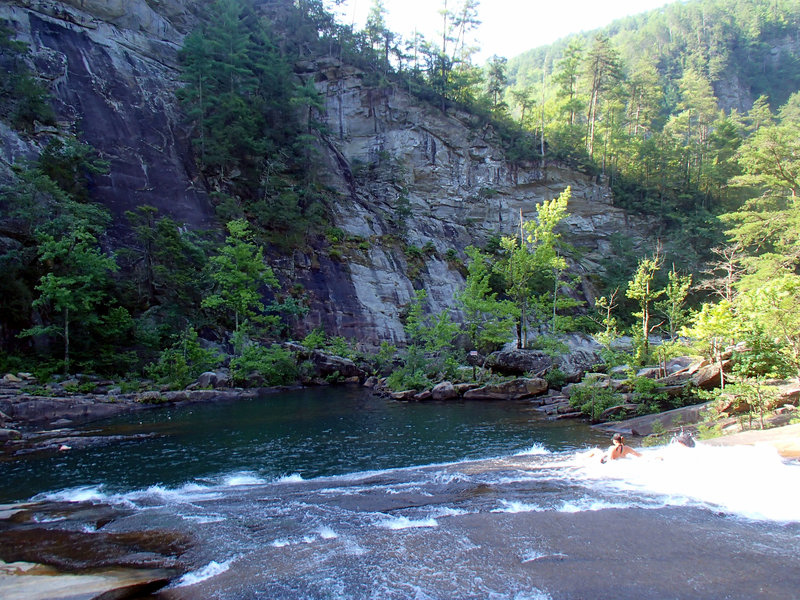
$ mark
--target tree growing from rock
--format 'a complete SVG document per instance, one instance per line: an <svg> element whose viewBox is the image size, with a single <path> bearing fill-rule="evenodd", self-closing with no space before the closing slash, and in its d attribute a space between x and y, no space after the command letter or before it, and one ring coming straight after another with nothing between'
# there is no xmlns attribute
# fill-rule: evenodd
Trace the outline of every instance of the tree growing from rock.
<svg viewBox="0 0 800 600"><path fill-rule="evenodd" d="M640 319L640 325L634 336L637 341L636 358L643 363L649 358L649 337L651 333L658 325L651 325L651 313L653 302L664 294L664 289L659 290L655 288L655 277L663 263L660 244L651 257L645 257L640 260L633 278L628 284L626 292L627 297L637 301L640 310L633 314Z"/></svg>
<svg viewBox="0 0 800 600"><path fill-rule="evenodd" d="M261 293L262 287L277 288L278 281L271 268L264 263L263 248L254 244L247 221L241 219L232 221L227 224L229 235L219 253L209 259L210 276L215 285L213 293L202 301L202 306L216 311L229 311L233 313L234 333L239 335L246 322L264 322L267 318L264 314L265 308Z"/></svg>
<svg viewBox="0 0 800 600"><path fill-rule="evenodd" d="M567 205L571 192L569 186L558 198L538 204L536 220L525 221L521 218L519 235L501 237L501 246L505 254L503 259L498 264L497 270L504 278L508 297L517 308L517 347L522 348L526 347L531 320L536 315L542 323L548 319L547 312L542 310L543 306L552 307L553 313L552 328L554 333L560 283L559 278L567 264L561 253L561 235L555 229L567 214Z"/></svg>

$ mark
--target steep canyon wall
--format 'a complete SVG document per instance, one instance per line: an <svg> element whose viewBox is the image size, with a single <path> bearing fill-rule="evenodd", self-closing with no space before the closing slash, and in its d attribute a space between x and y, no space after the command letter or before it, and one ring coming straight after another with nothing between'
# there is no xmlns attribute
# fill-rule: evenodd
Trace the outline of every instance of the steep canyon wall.
<svg viewBox="0 0 800 600"><path fill-rule="evenodd" d="M569 185L572 189L565 237L583 252L571 269L583 276L586 296L591 296L591 278L609 252L611 235L619 233L639 244L647 237L652 225L613 206L610 191L603 182L547 160L522 164L510 164L494 131L467 113L442 111L395 85L369 85L364 73L331 57L297 64L297 78L313 81L325 101L324 110L314 118L325 122L327 134L319 135L316 155L324 182L338 193L330 224L348 233L351 241L334 252L322 243L317 250L270 256L272 266L285 282L302 284L311 298L311 311L302 325L307 329L321 324L329 333L354 337L371 346L404 339L400 314L418 288L427 289L432 311L453 306L453 294L463 285L463 275L448 258L461 257L467 244L481 244L490 236L515 232L520 216L532 218L537 203L555 197ZM66 2L31 0L0 3L0 19L12 27L17 38L30 44L32 65L54 93L59 129L41 128L35 136L21 136L3 125L0 129L0 161L6 170L16 160L35 157L51 136L70 131L99 150L102 157L110 161L110 174L95 179L93 198L108 207L116 219L112 233L118 241L129 233L123 212L148 203L191 229L223 228L214 215L205 184L195 168L186 129L182 125L174 94L179 84L176 52L193 23L192 2L180 0L73 0Z"/></svg>

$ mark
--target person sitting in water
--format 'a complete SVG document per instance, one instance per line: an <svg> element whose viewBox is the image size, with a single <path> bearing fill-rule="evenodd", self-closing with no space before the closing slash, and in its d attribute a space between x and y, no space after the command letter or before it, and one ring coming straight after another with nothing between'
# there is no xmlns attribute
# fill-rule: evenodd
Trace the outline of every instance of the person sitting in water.
<svg viewBox="0 0 800 600"><path fill-rule="evenodd" d="M621 434L617 433L612 438L612 443L605 455L601 458L601 462L605 463L609 460L614 460L630 456L640 457L642 455L632 448L624 444L624 438Z"/></svg>

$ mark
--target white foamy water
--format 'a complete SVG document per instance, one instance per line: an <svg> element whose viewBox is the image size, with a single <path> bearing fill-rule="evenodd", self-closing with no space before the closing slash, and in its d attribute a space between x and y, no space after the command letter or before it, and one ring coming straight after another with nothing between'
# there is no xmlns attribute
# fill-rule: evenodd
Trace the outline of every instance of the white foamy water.
<svg viewBox="0 0 800 600"><path fill-rule="evenodd" d="M551 454L551 452L541 444L536 443L531 447L514 455L517 456L542 455Z"/></svg>
<svg viewBox="0 0 800 600"><path fill-rule="evenodd" d="M254 485L262 484L267 482L267 480L250 471L243 471L229 474L223 477L221 483L226 486L232 487Z"/></svg>
<svg viewBox="0 0 800 600"><path fill-rule="evenodd" d="M183 576L175 583L173 587L182 587L191 586L216 576L228 570L233 559L220 563L212 561L204 567L198 570L188 573Z"/></svg>
<svg viewBox="0 0 800 600"><path fill-rule="evenodd" d="M500 500L501 506L502 507L492 510L492 512L499 513L512 513L512 514L528 512L539 512L545 510L544 508L537 504L518 501Z"/></svg>
<svg viewBox="0 0 800 600"><path fill-rule="evenodd" d="M577 472L579 478L591 481L601 488L658 495L663 503L670 506L703 505L713 509L751 519L784 522L800 522L800 464L790 464L783 460L772 446L739 446L723 447L709 446L699 443L694 449L676 445L658 449L644 450L642 458L628 458L604 464L595 461L583 464Z"/></svg>
<svg viewBox="0 0 800 600"><path fill-rule="evenodd" d="M399 516L401 517L392 518L385 520L379 523L379 526L391 530L397 530L413 528L419 528L438 527L439 525L436 519L432 518L416 519L410 519L404 516Z"/></svg>

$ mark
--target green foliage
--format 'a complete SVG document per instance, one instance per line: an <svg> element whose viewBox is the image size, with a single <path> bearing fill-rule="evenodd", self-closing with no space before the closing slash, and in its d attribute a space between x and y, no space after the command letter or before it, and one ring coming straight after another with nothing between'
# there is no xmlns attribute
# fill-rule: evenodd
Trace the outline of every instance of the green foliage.
<svg viewBox="0 0 800 600"><path fill-rule="evenodd" d="M457 293L455 298L464 314L464 321L472 347L482 352L488 352L508 341L516 316L517 308L509 300L498 300L497 293L491 290L490 280L492 273L489 257L470 245L465 251L469 258L465 290Z"/></svg>
<svg viewBox="0 0 800 600"><path fill-rule="evenodd" d="M244 346L240 354L232 359L230 366L232 379L238 383L247 383L254 375L261 378L267 386L289 385L298 379L299 371L295 357L290 351L276 344L269 347L251 343Z"/></svg>
<svg viewBox="0 0 800 600"><path fill-rule="evenodd" d="M431 386L434 382L443 378L455 378L458 369L460 354L453 346L452 342L459 330L459 325L453 322L446 311L437 315L426 313L423 304L427 298L427 291L421 290L416 292L415 296L407 309L404 328L408 338L409 345L401 357L401 365L387 378L387 384L392 390L421 389Z"/></svg>
<svg viewBox="0 0 800 600"><path fill-rule="evenodd" d="M652 257L646 257L640 260L637 270L632 280L628 282L628 286L626 290L626 296L638 302L640 310L633 314L640 318L641 325L633 330L635 357L639 364L646 364L650 359L649 342L649 336L655 327L650 324L652 303L664 294L664 290L655 289L654 282L656 274L663 264L663 257L658 248Z"/></svg>
<svg viewBox="0 0 800 600"><path fill-rule="evenodd" d="M171 333L184 327L186 321L201 322L198 309L207 290L211 283L208 272L204 268L210 243L202 239L202 233L182 231L178 223L168 216L159 216L157 209L151 206L140 206L134 211L125 212L135 236L135 242L117 253L122 269L132 273L129 302L146 310L158 307L151 315ZM155 339L156 346L161 343L158 335Z"/></svg>
<svg viewBox="0 0 800 600"><path fill-rule="evenodd" d="M778 378L791 376L795 373L789 358L783 351L782 346L764 335L763 330L759 329L748 332L742 341L744 350L735 350L732 357L733 363L733 370L737 375L748 378L755 377L771 377Z"/></svg>
<svg viewBox="0 0 800 600"><path fill-rule="evenodd" d="M356 353L351 342L341 336L328 337L321 328L317 328L312 331L302 340L301 344L306 348L313 350L322 350L330 354L341 357L351 359L355 358Z"/></svg>
<svg viewBox="0 0 800 600"><path fill-rule="evenodd" d="M55 125L55 115L50 103L50 95L46 88L35 78L35 73L24 60L28 45L11 39L13 32L5 26L0 25L0 69L3 73L0 83L0 119L9 123L17 130L32 133L36 122L51 125Z"/></svg>
<svg viewBox="0 0 800 600"><path fill-rule="evenodd" d="M582 383L575 386L572 390L570 396L570 405L581 410L581 412L589 417L592 422L597 422L604 411L609 408L622 404L622 399L620 395L616 393L607 386L591 378L587 378Z"/></svg>
<svg viewBox="0 0 800 600"><path fill-rule="evenodd" d="M21 335L26 336L45 335L62 337L64 343L64 371L68 374L70 367L70 357L71 327L87 327L101 323L96 309L109 298L106 291L109 274L118 268L113 258L103 254L97 246L97 241L94 236L83 228L63 232L59 240L48 234L40 235L39 261L49 267L36 287L39 294L32 305L40 310L45 317L45 323L25 330Z"/></svg>
<svg viewBox="0 0 800 600"><path fill-rule="evenodd" d="M551 333L557 332L558 289L564 285L561 276L567 265L562 253L570 249L561 240L561 234L554 230L567 214L567 204L572 192L568 186L557 198L537 205L537 215L535 220L520 223L520 237L501 237L502 259L497 265L497 271L503 277L506 287L505 292L516 308L517 318L517 347L526 347L530 322L536 316L540 322L548 318L549 309L543 307L552 307Z"/></svg>
<svg viewBox="0 0 800 600"><path fill-rule="evenodd" d="M203 348L198 341L196 329L188 328L180 334L172 345L160 353L157 361L145 367L145 375L160 383L169 385L172 389L182 389L194 381L204 372L212 370L220 364L222 358L216 351Z"/></svg>
<svg viewBox="0 0 800 600"><path fill-rule="evenodd" d="M192 129L192 141L200 169L220 188L218 211L223 218L234 220L248 214L261 229L273 232L275 243L291 247L304 239L308 229L322 224L321 194L312 181L311 155L312 131L319 128L313 117L323 106L312 85L298 86L292 76L291 62L276 45L269 22L259 16L251 0L217 0L209 8L209 15L185 40L180 55L184 85L177 94ZM298 117L301 106L306 120L303 125Z"/></svg>
<svg viewBox="0 0 800 600"><path fill-rule="evenodd" d="M652 378L637 376L633 376L627 381L636 396L640 408L636 411L640 414L647 414L659 412L677 407L681 402L677 402L674 406L670 404L668 395L662 391L663 385Z"/></svg>
<svg viewBox="0 0 800 600"><path fill-rule="evenodd" d="M561 369L557 367L553 367L545 373L544 377L547 382L550 389L560 389L565 385L566 381L566 375Z"/></svg>
<svg viewBox="0 0 800 600"><path fill-rule="evenodd" d="M664 290L664 300L654 301L654 308L656 312L664 316L670 339L675 339L679 330L685 325L688 319L688 312L685 306L692 281L692 275L680 275L673 266L668 275L669 281Z"/></svg>
<svg viewBox="0 0 800 600"><path fill-rule="evenodd" d="M263 259L263 249L254 243L247 222L243 220L236 220L228 223L227 227L230 235L226 239L226 243L217 254L209 259L210 275L215 284L214 292L203 300L202 307L214 310L228 310L233 312L235 329L237 333L246 320L265 322L265 318L263 314L265 309L260 292L261 286L277 287L278 281L270 267L266 266Z"/></svg>

